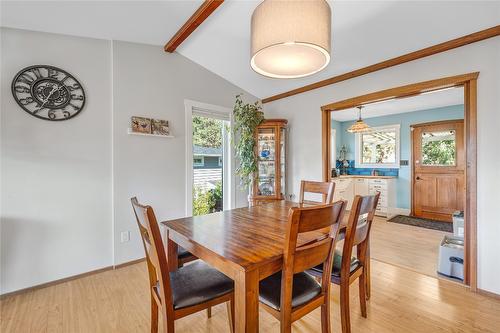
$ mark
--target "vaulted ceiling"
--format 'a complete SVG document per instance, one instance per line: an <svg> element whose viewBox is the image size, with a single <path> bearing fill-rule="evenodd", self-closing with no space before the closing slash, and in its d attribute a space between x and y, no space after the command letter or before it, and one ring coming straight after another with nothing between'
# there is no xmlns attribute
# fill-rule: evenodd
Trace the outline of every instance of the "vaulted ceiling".
<svg viewBox="0 0 500 333"><path fill-rule="evenodd" d="M176 51L258 97L263 98L388 59L400 55L500 24L500 2L462 1L329 1L332 9L332 60L324 71L306 78L287 80L264 78L250 69L250 19L253 11L260 1L234 1L227 1L214 12ZM88 37L119 40L158 45L158 52L163 52L163 46L201 4L202 0L182 1L1 1L1 26Z"/></svg>

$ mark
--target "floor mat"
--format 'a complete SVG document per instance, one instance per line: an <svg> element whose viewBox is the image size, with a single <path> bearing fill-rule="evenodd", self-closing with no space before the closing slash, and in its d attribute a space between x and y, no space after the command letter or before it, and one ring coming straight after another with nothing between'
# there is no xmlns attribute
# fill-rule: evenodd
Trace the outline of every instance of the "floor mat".
<svg viewBox="0 0 500 333"><path fill-rule="evenodd" d="M449 222L445 222L427 219L412 217L411 216L397 215L387 221L390 222L408 225L447 232L453 232L453 224Z"/></svg>

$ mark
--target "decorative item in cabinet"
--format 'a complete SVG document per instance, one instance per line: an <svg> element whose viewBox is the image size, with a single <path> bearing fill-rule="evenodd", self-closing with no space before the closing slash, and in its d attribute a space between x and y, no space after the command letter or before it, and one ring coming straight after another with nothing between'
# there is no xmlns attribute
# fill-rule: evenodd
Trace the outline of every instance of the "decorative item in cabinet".
<svg viewBox="0 0 500 333"><path fill-rule="evenodd" d="M258 170L253 185L253 190L249 198L250 205L271 200L282 200L286 192L286 148L287 142L286 138L287 120L283 119L270 119L264 121L257 127L255 135L256 137L256 143L255 152L257 156L257 164Z"/></svg>

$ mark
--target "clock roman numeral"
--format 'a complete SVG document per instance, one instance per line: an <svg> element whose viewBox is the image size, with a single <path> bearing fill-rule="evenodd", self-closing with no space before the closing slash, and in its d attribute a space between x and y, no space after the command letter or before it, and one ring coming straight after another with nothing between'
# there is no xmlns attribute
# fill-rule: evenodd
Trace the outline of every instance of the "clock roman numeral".
<svg viewBox="0 0 500 333"><path fill-rule="evenodd" d="M24 86L18 85L16 85L14 89L15 89L16 92L21 93L29 93L30 91L30 89Z"/></svg>
<svg viewBox="0 0 500 333"><path fill-rule="evenodd" d="M23 98L18 101L23 105L27 105L32 103L35 102L33 98L31 97L25 97L27 98Z"/></svg>
<svg viewBox="0 0 500 333"><path fill-rule="evenodd" d="M33 68L32 71L35 75L37 79L41 78L42 76L42 75L39 68Z"/></svg>
<svg viewBox="0 0 500 333"><path fill-rule="evenodd" d="M18 81L29 85L31 86L31 85L34 81L34 80L31 76L26 73L22 73L18 79Z"/></svg>
<svg viewBox="0 0 500 333"><path fill-rule="evenodd" d="M77 83L72 84L74 85L68 85L66 86L69 91L73 91L76 90L81 89L81 86Z"/></svg>
<svg viewBox="0 0 500 333"><path fill-rule="evenodd" d="M57 79L57 77L59 73L59 72L53 69L53 68L49 68L47 69L48 73L48 77L51 78Z"/></svg>

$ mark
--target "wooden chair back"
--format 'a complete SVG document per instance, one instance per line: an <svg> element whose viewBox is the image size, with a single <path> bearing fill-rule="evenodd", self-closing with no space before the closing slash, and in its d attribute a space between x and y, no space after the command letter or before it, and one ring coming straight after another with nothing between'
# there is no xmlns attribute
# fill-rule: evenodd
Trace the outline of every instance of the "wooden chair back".
<svg viewBox="0 0 500 333"><path fill-rule="evenodd" d="M322 288L323 292L328 292L330 284L333 261L333 251L339 230L338 226L341 222L343 217L346 205L346 201L339 201L332 204L308 207L295 207L290 209L286 236L284 250L283 268L282 272L281 309L291 309L293 274L301 272L321 264L325 266L322 283ZM318 232L318 238L314 241L308 243L297 247L297 242L300 234L307 232Z"/></svg>
<svg viewBox="0 0 500 333"><path fill-rule="evenodd" d="M327 182L307 181L301 180L300 196L299 203L302 204L306 203L307 204L316 204L320 203L325 204L329 204L333 202L333 198L335 186L335 182ZM322 194L322 201L320 202L308 200L304 200L304 194L307 193Z"/></svg>
<svg viewBox="0 0 500 333"><path fill-rule="evenodd" d="M169 274L167 257L165 252L160 230L152 207L139 204L138 200L135 196L131 201L134 211L144 247L149 276L149 279L152 296L156 298L159 304L163 306L167 312L173 313L173 306L172 293Z"/></svg>
<svg viewBox="0 0 500 333"><path fill-rule="evenodd" d="M380 191L374 195L362 196L356 195L352 205L346 230L342 255L341 278L344 271L347 279L349 277L350 265L353 247L357 245L357 258L364 266L366 263L366 252L368 248L368 243L371 227L380 195Z"/></svg>

